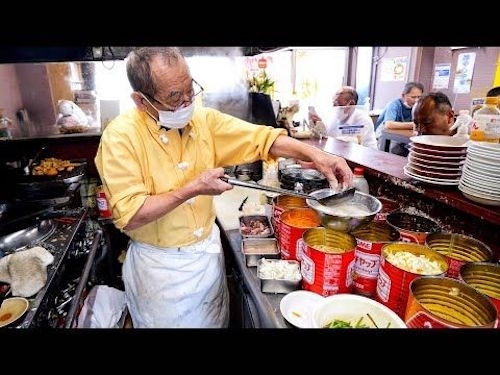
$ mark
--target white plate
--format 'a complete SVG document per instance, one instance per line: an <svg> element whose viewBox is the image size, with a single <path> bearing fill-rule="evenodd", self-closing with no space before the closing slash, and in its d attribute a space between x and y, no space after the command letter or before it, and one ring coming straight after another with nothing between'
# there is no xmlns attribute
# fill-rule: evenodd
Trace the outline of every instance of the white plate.
<svg viewBox="0 0 500 375"><path fill-rule="evenodd" d="M467 177L465 177L460 180L459 185L465 186L469 191L469 193L477 195L481 195L481 197L494 200L500 200L500 191L496 191L485 185L480 182L473 180L472 181Z"/></svg>
<svg viewBox="0 0 500 375"><path fill-rule="evenodd" d="M500 175L497 175L488 173L484 173L476 170L469 167L465 167L462 174L469 178L473 181L477 180L486 185L490 185L494 189L500 189Z"/></svg>
<svg viewBox="0 0 500 375"><path fill-rule="evenodd" d="M500 156L494 153L486 151L474 150L470 149L469 154L477 157L491 161L497 161Z"/></svg>
<svg viewBox="0 0 500 375"><path fill-rule="evenodd" d="M458 187L464 196L472 201L486 205L495 206L500 206L500 200L494 200L485 198L475 195L476 193L474 192L471 194L470 190L460 184Z"/></svg>
<svg viewBox="0 0 500 375"><path fill-rule="evenodd" d="M465 162L466 158L461 158L458 160L431 160L427 157L423 157L420 155L410 152L407 158L411 161L414 161L424 165L436 168L447 167L460 168Z"/></svg>
<svg viewBox="0 0 500 375"><path fill-rule="evenodd" d="M413 173L426 177L430 178L443 179L459 179L462 173L462 169L446 169L436 170L428 166L423 165L413 162L408 162L406 167L410 167L414 171Z"/></svg>
<svg viewBox="0 0 500 375"><path fill-rule="evenodd" d="M429 172L439 173L443 172L449 174L457 174L461 173L462 169L462 166L446 167L442 165L448 165L446 164L442 164L441 166L437 166L431 165L419 159L412 157L411 157L408 164L410 164L414 165L419 168L424 168L428 169Z"/></svg>
<svg viewBox="0 0 500 375"><path fill-rule="evenodd" d="M467 160L471 160L483 165L496 171L500 171L500 164L497 159L487 159L476 155L470 154L467 156L466 162L468 161Z"/></svg>
<svg viewBox="0 0 500 375"><path fill-rule="evenodd" d="M464 170L466 169L475 171L477 173L484 174L484 175L489 177L490 176L497 178L499 177L500 169L497 171L494 169L488 166L481 163L479 163L470 159L468 159L463 169Z"/></svg>
<svg viewBox="0 0 500 375"><path fill-rule="evenodd" d="M467 148L461 149L440 150L436 150L428 149L423 147L419 147L419 145L411 143L409 145L410 150L412 150L421 153L419 154L434 156L457 157L465 157L467 153Z"/></svg>
<svg viewBox="0 0 500 375"><path fill-rule="evenodd" d="M280 303L280 310L283 317L291 324L299 328L312 328L312 312L319 301L323 300L324 297L316 293L299 289L298 291L294 291L287 294L283 297Z"/></svg>
<svg viewBox="0 0 500 375"><path fill-rule="evenodd" d="M485 142L471 141L469 145L472 149L483 150L488 152L492 152L497 154L500 155L500 145L499 143Z"/></svg>
<svg viewBox="0 0 500 375"><path fill-rule="evenodd" d="M444 135L421 135L419 136L413 136L409 139L414 143L422 144L425 145L442 147L447 148L466 148L470 139L463 137L452 137Z"/></svg>
<svg viewBox="0 0 500 375"><path fill-rule="evenodd" d="M457 163L464 161L467 157L467 153L461 154L460 154L453 153L453 155L432 155L425 153L425 149L423 152L416 148L412 148L409 153L410 153L422 159L428 160L432 162L437 162L435 161L450 163L448 162Z"/></svg>
<svg viewBox="0 0 500 375"><path fill-rule="evenodd" d="M457 186L459 182L459 180L438 180L430 178L426 178L421 176L416 175L410 172L405 166L403 169L405 175L419 181L424 182L429 184L445 186Z"/></svg>

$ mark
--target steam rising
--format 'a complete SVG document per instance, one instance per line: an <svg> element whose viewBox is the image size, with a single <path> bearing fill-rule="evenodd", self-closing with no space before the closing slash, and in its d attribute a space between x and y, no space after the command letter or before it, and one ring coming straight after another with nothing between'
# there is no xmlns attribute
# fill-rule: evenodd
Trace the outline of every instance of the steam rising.
<svg viewBox="0 0 500 375"><path fill-rule="evenodd" d="M248 119L248 90L246 81L245 60L241 47L184 47L182 50L188 62L193 78L203 86L204 90L202 100L204 106L215 108L242 119Z"/></svg>

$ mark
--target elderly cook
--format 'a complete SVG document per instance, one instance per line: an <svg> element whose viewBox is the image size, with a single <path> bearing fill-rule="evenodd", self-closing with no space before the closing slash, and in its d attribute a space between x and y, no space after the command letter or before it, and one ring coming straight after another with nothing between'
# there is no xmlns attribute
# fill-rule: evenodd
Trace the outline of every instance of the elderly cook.
<svg viewBox="0 0 500 375"><path fill-rule="evenodd" d="M151 47L132 50L126 60L127 75L133 91L131 96L137 107L121 114L107 125L102 134L95 162L113 213L114 225L129 236L130 240L123 266L123 278L128 307L134 327L227 327L229 319L228 291L219 229L215 223L213 197L234 187L220 179L226 166L284 157L302 160L312 165L325 175L333 188L352 186L352 172L344 159L320 150L287 136L286 130L252 124L210 108L195 105L193 98L203 90L191 75L188 64L177 47Z"/></svg>

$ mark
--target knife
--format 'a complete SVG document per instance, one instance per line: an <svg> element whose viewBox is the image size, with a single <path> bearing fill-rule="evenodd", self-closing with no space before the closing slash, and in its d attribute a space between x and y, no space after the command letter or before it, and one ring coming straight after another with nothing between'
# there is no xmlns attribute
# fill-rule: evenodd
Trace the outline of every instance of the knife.
<svg viewBox="0 0 500 375"><path fill-rule="evenodd" d="M248 196L244 198L238 209L240 211L242 211L245 203L246 203L249 197Z"/></svg>

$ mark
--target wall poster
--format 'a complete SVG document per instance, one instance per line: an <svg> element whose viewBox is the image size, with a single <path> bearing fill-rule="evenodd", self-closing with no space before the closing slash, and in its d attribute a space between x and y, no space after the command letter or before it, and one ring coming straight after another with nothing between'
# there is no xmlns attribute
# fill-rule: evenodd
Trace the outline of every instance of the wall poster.
<svg viewBox="0 0 500 375"><path fill-rule="evenodd" d="M470 89L471 85L476 53L472 52L470 53L463 53L459 54L455 74L453 93L470 93Z"/></svg>
<svg viewBox="0 0 500 375"><path fill-rule="evenodd" d="M436 64L435 67L434 72L434 76L432 88L433 90L437 90L448 89L451 69L451 64L447 63L442 63L444 64Z"/></svg>
<svg viewBox="0 0 500 375"><path fill-rule="evenodd" d="M404 57L386 58L381 60L381 66L380 81L403 81L406 79L407 65L407 58L405 55Z"/></svg>

